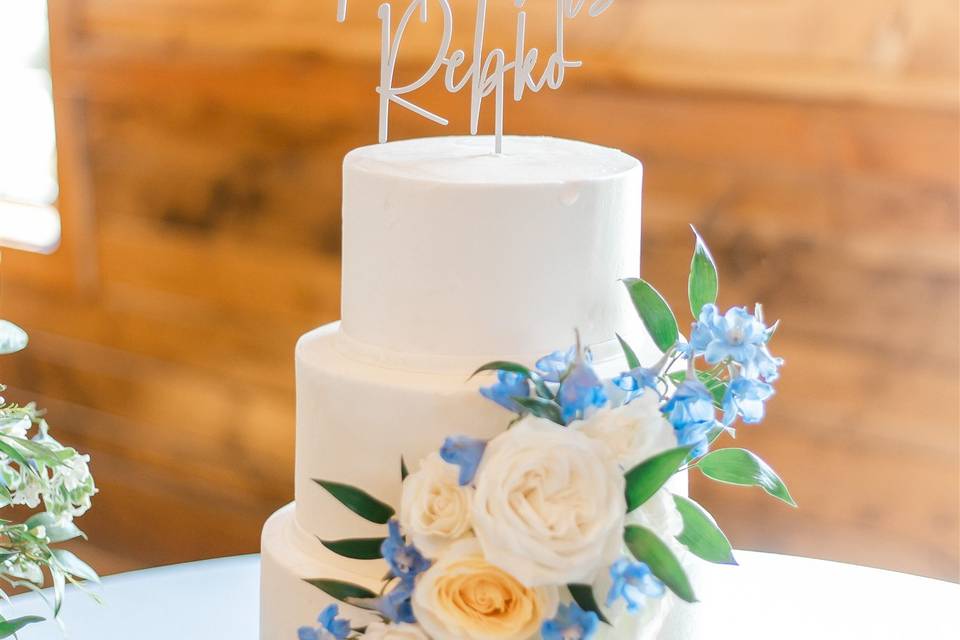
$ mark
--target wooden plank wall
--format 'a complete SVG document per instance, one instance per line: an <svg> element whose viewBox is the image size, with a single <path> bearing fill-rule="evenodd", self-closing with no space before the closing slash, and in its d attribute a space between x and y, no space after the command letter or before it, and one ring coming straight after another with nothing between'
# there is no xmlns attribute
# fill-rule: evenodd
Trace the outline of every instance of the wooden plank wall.
<svg viewBox="0 0 960 640"><path fill-rule="evenodd" d="M622 148L645 161L644 274L676 301L682 300L692 221L707 236L721 267L723 304L765 301L769 316L784 319L774 345L789 362L765 427L741 429L742 443L760 452L787 478L802 508L794 512L754 492L695 483L694 489L740 547L830 558L958 579L958 235L957 4L950 0L724 0L619 0L602 19L579 18L568 28L568 50L585 61L560 92L535 95L507 110L508 131L574 137ZM271 511L291 498L294 409L292 351L297 335L339 315L339 160L348 149L375 139L377 30L372 2L353 1L348 24L336 25L333 0L50 0L52 53L61 165L64 246L51 258L8 252L4 259L2 313L32 330L31 348L0 363L15 399L39 398L62 437L93 453L102 494L85 522L93 540L89 548L103 572L257 550L259 526ZM451 131L465 131L466 97L446 95L433 86L421 95L422 103L452 116ZM401 73L416 74L433 41L428 28L411 36ZM398 109L391 127L396 138L444 133ZM515 14L510 2L491 9L490 38L510 38ZM549 44L549 3L539 3L531 40ZM471 15L471 1L460 0L457 15Z"/></svg>

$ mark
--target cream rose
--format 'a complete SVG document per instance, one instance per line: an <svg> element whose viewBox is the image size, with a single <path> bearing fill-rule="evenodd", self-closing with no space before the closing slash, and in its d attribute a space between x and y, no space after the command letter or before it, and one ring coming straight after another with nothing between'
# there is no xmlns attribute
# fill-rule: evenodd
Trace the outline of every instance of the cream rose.
<svg viewBox="0 0 960 640"><path fill-rule="evenodd" d="M419 576L412 600L414 615L426 634L434 640L526 640L537 633L543 620L554 615L558 602L558 590L555 586L534 588L525 586L510 574L486 561L476 538L467 538L451 544L429 570Z"/></svg>
<svg viewBox="0 0 960 640"><path fill-rule="evenodd" d="M576 422L571 426L590 437L603 443L607 448L611 456L626 470L659 453L678 446L674 430L659 409L659 399L655 393L648 389L640 396L634 399L628 404L609 410L598 411L586 420Z"/></svg>
<svg viewBox="0 0 960 640"><path fill-rule="evenodd" d="M473 488L458 486L458 468L441 460L439 453L433 452L423 460L419 470L410 474L403 482L400 512L400 521L404 530L412 539L415 545L428 556L438 555L446 546L470 532L470 516Z"/></svg>
<svg viewBox="0 0 960 640"><path fill-rule="evenodd" d="M379 622L374 622L367 625L366 630L362 637L365 640L429 640L428 636L418 626L411 624L386 624Z"/></svg>
<svg viewBox="0 0 960 640"><path fill-rule="evenodd" d="M621 545L625 506L623 472L609 457L604 446L580 432L528 415L489 443L477 473L473 509L473 526L487 560L509 572L528 586L588 582L616 556Z"/></svg>

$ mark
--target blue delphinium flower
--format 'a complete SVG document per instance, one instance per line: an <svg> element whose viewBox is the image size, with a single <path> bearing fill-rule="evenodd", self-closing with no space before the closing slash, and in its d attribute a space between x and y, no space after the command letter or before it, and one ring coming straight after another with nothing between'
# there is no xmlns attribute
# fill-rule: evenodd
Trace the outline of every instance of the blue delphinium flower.
<svg viewBox="0 0 960 640"><path fill-rule="evenodd" d="M452 436L446 438L440 450L440 456L445 462L459 466L459 474L458 481L461 486L465 486L471 483L475 475L486 446L486 441L464 436Z"/></svg>
<svg viewBox="0 0 960 640"><path fill-rule="evenodd" d="M514 372L499 370L497 374L497 382L490 386L480 388L480 394L510 411L519 412L520 408L513 398L520 397L528 397L530 390L529 382L524 375Z"/></svg>
<svg viewBox="0 0 960 640"><path fill-rule="evenodd" d="M535 368L542 378L548 382L559 382L561 377L567 372L576 357L576 346L572 346L565 351L555 351L539 359L535 364Z"/></svg>
<svg viewBox="0 0 960 640"><path fill-rule="evenodd" d="M745 424L758 424L764 417L764 403L774 392L773 387L768 383L755 379L743 377L737 377L730 381L722 402L724 412L723 423L728 426L733 423L739 413Z"/></svg>
<svg viewBox="0 0 960 640"><path fill-rule="evenodd" d="M388 564L393 574L405 582L412 582L415 577L430 567L430 561L426 559L414 545L407 544L400 530L400 526L396 519L391 519L388 523L388 536L381 545L381 554Z"/></svg>
<svg viewBox="0 0 960 640"><path fill-rule="evenodd" d="M607 401L607 395L603 383L590 365L583 360L574 364L568 375L564 379L557 392L557 401L560 405L563 422L568 423L574 419L583 417L589 409L604 406Z"/></svg>
<svg viewBox="0 0 960 640"><path fill-rule="evenodd" d="M657 370L652 368L636 367L627 372L622 373L612 380L613 384L629 394L637 395L641 395L645 389L651 389L660 395L657 385L659 375Z"/></svg>
<svg viewBox="0 0 960 640"><path fill-rule="evenodd" d="M304 626L298 630L298 640L345 640L351 631L350 624L348 620L337 618L339 609L337 604L331 604L322 610L317 619L320 625L319 628L308 627Z"/></svg>
<svg viewBox="0 0 960 640"><path fill-rule="evenodd" d="M711 429L718 425L712 395L701 381L687 379L678 386L673 396L663 408L663 412L674 428L679 444L683 446L694 446L691 455L697 457L706 453L708 446L708 435Z"/></svg>
<svg viewBox="0 0 960 640"><path fill-rule="evenodd" d="M414 585L413 581L402 581L388 593L377 600L377 610L388 619L396 623L412 623L416 622L412 607L411 601Z"/></svg>
<svg viewBox="0 0 960 640"><path fill-rule="evenodd" d="M555 617L544 622L541 627L541 636L543 640L591 640L598 632L600 621L596 613L584 611L575 603L560 605Z"/></svg>
<svg viewBox="0 0 960 640"><path fill-rule="evenodd" d="M768 328L764 323L761 305L756 305L754 314L749 313L745 307L733 307L721 315L715 305L708 304L703 307L697 322L693 325L689 346L686 352L689 358L691 349L694 353L702 353L708 363L715 364L728 359L741 366L744 376L754 378L759 377L769 382L774 380L778 375L778 369L783 363L782 359L773 357L768 350L767 343L776 329L776 324Z"/></svg>
<svg viewBox="0 0 960 640"><path fill-rule="evenodd" d="M664 584L653 575L646 563L634 561L626 557L620 557L610 568L610 574L613 582L605 603L609 608L619 599L623 599L626 603L628 612L635 613L641 611L648 597L661 597L665 592Z"/></svg>

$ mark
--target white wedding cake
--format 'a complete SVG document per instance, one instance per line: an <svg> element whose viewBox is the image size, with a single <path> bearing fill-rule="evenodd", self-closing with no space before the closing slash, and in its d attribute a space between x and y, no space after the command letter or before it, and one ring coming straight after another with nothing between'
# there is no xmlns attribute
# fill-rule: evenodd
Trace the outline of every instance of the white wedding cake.
<svg viewBox="0 0 960 640"><path fill-rule="evenodd" d="M342 319L304 334L296 346L297 415L295 500L269 518L262 532L261 640L292 640L333 599L306 580L323 577L379 589L385 570L383 561L349 559L333 553L320 541L382 537L384 527L357 517L314 480L328 479L358 487L399 509L401 457L410 464L435 452L452 432L486 440L504 431L511 416L477 392L483 381L469 377L478 366L493 359L530 363L547 352L573 344L576 329L597 371L612 375L627 368L616 335L624 337L644 363L660 358L620 281L639 274L642 166L638 160L617 150L575 141L537 137L504 137L502 154L493 154L493 139L480 136L407 140L359 148L347 154L343 164ZM355 620L372 619L369 612L340 603L340 610Z"/></svg>

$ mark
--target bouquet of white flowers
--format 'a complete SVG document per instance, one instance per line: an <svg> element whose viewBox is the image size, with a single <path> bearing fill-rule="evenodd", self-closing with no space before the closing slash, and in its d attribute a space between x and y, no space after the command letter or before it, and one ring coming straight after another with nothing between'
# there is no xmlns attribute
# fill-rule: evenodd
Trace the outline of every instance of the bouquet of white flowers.
<svg viewBox="0 0 960 640"><path fill-rule="evenodd" d="M66 583L70 582L83 590L83 581L97 582L99 578L94 570L71 552L55 545L84 535L73 521L91 508L91 498L97 491L88 465L89 457L61 444L51 436L42 412L32 403L20 407L0 397L0 508L18 505L39 510L22 522L0 519L0 578L13 588L26 588L39 592L45 586L47 573L53 588L52 610L54 617L59 615ZM8 320L0 320L0 355L14 353L27 347L27 334ZM0 615L0 638L10 637L27 625L44 620L37 616L26 616L9 620Z"/></svg>

